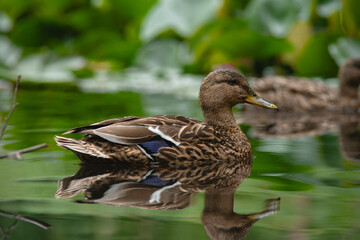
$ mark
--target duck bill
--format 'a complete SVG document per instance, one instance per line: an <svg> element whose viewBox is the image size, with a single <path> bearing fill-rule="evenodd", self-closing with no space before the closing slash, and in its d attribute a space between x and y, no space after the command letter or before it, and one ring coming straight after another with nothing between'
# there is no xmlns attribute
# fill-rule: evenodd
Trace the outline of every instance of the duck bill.
<svg viewBox="0 0 360 240"><path fill-rule="evenodd" d="M250 93L245 99L245 102L262 107L272 109L278 109L276 105L269 102L263 99L258 96L257 97L254 93Z"/></svg>

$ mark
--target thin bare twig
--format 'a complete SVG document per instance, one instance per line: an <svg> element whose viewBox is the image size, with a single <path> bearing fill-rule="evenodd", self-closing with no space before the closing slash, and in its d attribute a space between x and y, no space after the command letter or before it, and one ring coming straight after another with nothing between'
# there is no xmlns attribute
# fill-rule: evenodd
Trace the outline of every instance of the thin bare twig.
<svg viewBox="0 0 360 240"><path fill-rule="evenodd" d="M5 158L14 158L19 160L23 159L22 158L21 154L37 150L43 148L47 147L48 145L45 143L41 143L43 144L40 144L30 147L15 151L2 155L0 155L0 159Z"/></svg>
<svg viewBox="0 0 360 240"><path fill-rule="evenodd" d="M21 75L20 74L17 78L17 79L14 90L13 100L11 108L4 122L4 124L0 133L0 142L3 137L5 133L6 128L11 115L18 104L17 102L16 104L16 99L19 87L19 84L21 79ZM23 158L22 157L21 154L37 150L48 146L47 144L43 143L38 145L15 151L2 155L0 155L0 159L5 158L14 158L19 160Z"/></svg>
<svg viewBox="0 0 360 240"><path fill-rule="evenodd" d="M12 230L14 230L17 226L20 220L19 219L15 219L15 221L11 224L13 225L11 225L5 229L5 232L1 227L1 233L2 235L0 239L7 240L7 238L10 234Z"/></svg>
<svg viewBox="0 0 360 240"><path fill-rule="evenodd" d="M8 121L13 112L15 108L18 104L16 103L16 99L19 86L19 83L21 79L21 75L20 74L17 78L16 84L14 89L13 102L10 111L7 116L4 122L4 124L0 133L0 142L3 137L8 123Z"/></svg>
<svg viewBox="0 0 360 240"><path fill-rule="evenodd" d="M10 234L11 231L16 228L18 224L20 221L20 219L16 218L12 225L10 225L7 229L7 234Z"/></svg>
<svg viewBox="0 0 360 240"><path fill-rule="evenodd" d="M0 225L0 232L1 234L0 239L6 239L6 234L2 227Z"/></svg>
<svg viewBox="0 0 360 240"><path fill-rule="evenodd" d="M3 211L0 210L0 216L2 216L19 220L25 221L36 225L44 229L48 229L52 226L46 223L41 221L34 218L28 217L23 216L18 214L14 214Z"/></svg>

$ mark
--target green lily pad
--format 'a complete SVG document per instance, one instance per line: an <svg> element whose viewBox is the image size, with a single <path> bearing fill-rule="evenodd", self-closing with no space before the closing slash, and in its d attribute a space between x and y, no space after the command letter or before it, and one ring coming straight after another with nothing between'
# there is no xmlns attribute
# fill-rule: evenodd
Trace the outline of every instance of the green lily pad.
<svg viewBox="0 0 360 240"><path fill-rule="evenodd" d="M359 57L360 55L360 42L349 38L341 38L336 41L338 42L329 45L329 51L331 55L339 66L340 66L349 58Z"/></svg>
<svg viewBox="0 0 360 240"><path fill-rule="evenodd" d="M215 13L221 6L222 1L218 0L199 0L195 1L189 0L163 0L154 6L146 16L143 22L139 37L144 41L149 41L155 38L159 34L166 30L171 29L173 30L182 37L187 37L191 35L205 23L214 18Z"/></svg>

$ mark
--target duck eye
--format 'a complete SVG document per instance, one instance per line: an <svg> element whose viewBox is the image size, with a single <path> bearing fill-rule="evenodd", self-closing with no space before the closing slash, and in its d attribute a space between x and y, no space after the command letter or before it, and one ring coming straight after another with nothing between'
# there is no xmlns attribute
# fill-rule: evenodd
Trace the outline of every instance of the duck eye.
<svg viewBox="0 0 360 240"><path fill-rule="evenodd" d="M238 81L234 80L230 80L226 82L228 83L228 84L232 86L238 85Z"/></svg>

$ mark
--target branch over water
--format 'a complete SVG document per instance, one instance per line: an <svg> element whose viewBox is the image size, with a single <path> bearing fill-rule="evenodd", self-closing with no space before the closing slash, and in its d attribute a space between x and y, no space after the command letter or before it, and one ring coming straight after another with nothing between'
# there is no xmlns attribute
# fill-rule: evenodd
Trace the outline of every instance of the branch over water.
<svg viewBox="0 0 360 240"><path fill-rule="evenodd" d="M0 159L5 158L14 158L19 160L23 159L22 158L21 154L37 150L43 148L47 147L48 145L45 143L41 143L43 144L40 144L30 147L15 151L2 155L0 155Z"/></svg>
<svg viewBox="0 0 360 240"><path fill-rule="evenodd" d="M2 216L10 218L27 222L31 223L40 227L44 229L48 229L51 228L51 225L48 224L39 220L35 219L36 218L27 217L17 214L15 214L3 211L0 210L0 216Z"/></svg>
<svg viewBox="0 0 360 240"><path fill-rule="evenodd" d="M37 145L19 150L15 151L2 155L0 155L0 159L5 158L14 158L19 160L23 158L22 157L21 154L37 150L43 148L47 147L48 145L44 143ZM4 122L4 124L0 133L0 141L1 141L5 133L8 123L9 120L14 110L18 104L17 102L16 104L16 99L19 87L20 79L21 81L21 77L20 74L17 78L17 79L14 90L13 101L11 108Z"/></svg>
<svg viewBox="0 0 360 240"><path fill-rule="evenodd" d="M4 122L4 124L0 133L0 142L3 137L8 123L8 121L18 103L16 103L16 99L19 86L20 80L21 80L21 76L20 74L17 78L16 84L14 89L13 102L10 111L7 116Z"/></svg>

